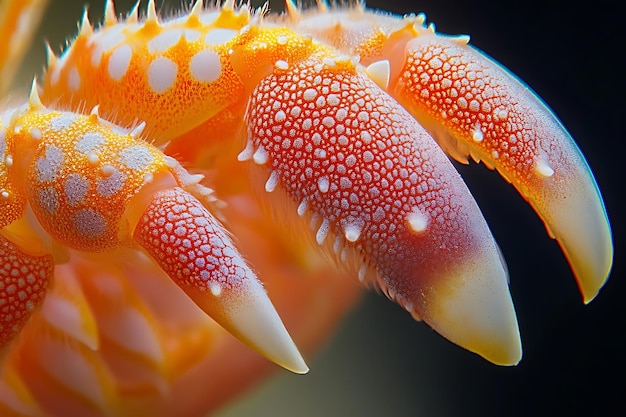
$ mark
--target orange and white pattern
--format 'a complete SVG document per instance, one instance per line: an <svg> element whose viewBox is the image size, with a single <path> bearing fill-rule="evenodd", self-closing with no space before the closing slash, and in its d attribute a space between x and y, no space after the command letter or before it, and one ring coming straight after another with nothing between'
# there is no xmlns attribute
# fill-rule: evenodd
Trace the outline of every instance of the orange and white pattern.
<svg viewBox="0 0 626 417"><path fill-rule="evenodd" d="M339 7L320 0L316 7L301 9L288 0L286 15L276 16L230 0L213 7L196 2L187 13L169 19L159 17L151 0L143 17L136 7L122 19L107 2L104 23L94 29L85 12L78 34L58 57L49 49L49 64L40 82L35 79L27 103L0 111L0 347L2 354L0 409L4 416L132 416L204 415L262 377L272 368L259 354L296 373L309 371L301 352L313 349L357 298L357 282L376 288L451 341L499 365L515 365L523 356L505 263L478 206L448 157L465 163L471 158L495 169L530 202L567 255L585 302L592 301L608 277L614 255L610 226L596 182L577 145L548 107L512 74L468 45L469 37L440 36L421 14L402 17L370 11L361 3ZM0 32L27 44L42 4L4 0ZM0 49L0 76L9 81L24 49Z"/></svg>

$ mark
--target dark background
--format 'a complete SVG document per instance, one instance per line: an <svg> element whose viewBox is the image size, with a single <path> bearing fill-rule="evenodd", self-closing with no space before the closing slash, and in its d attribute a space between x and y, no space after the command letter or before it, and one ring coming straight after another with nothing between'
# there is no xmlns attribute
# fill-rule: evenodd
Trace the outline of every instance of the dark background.
<svg viewBox="0 0 626 417"><path fill-rule="evenodd" d="M621 2L605 0L582 2L563 0L490 1L432 0L370 0L367 5L396 13L425 12L441 33L472 35L472 43L513 71L543 98L567 126L590 163L602 190L613 229L616 254L611 278L594 302L584 307L571 272L556 242L547 237L543 224L517 193L494 173L474 164L460 169L477 200L507 260L511 278L511 290L517 310L524 351L523 361L515 368L496 367L444 340L423 324L415 322L404 312L378 294L370 293L357 310L347 318L338 333L316 357L309 359L312 370L306 377L283 373L220 415L225 416L381 416L476 416L611 415L623 413L626 388L626 310L623 299L626 295L622 260L624 195L623 148L626 92L622 78L626 73L623 61L626 51ZM29 61L30 68L40 68L43 57L42 38L47 38L56 50L66 37L74 33L83 3L53 1ZM93 1L90 14L95 22L101 15L102 3ZM24 71L19 82L27 88L32 72ZM128 10L127 2L120 2L119 10ZM272 9L278 9L282 3L272 1Z"/></svg>

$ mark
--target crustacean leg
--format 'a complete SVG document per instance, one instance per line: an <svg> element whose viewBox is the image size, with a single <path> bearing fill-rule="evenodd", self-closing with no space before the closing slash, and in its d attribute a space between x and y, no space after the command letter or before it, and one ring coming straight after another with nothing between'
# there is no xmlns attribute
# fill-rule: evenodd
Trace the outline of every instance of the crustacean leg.
<svg viewBox="0 0 626 417"><path fill-rule="evenodd" d="M572 138L550 109L533 91L500 65L468 44L469 36L454 37L437 34L433 25L424 26L425 15L401 17L377 14L358 6L348 9L329 9L325 7L304 16L292 9L291 17L296 27L323 39L346 53L359 55L370 76L404 106L433 136L447 153L459 162L466 163L470 157L497 171L520 192L542 218L550 236L556 239L570 262L585 303L594 298L608 277L613 259L613 247L610 227L600 192L588 165Z"/></svg>
<svg viewBox="0 0 626 417"><path fill-rule="evenodd" d="M298 373L308 370L254 273L245 263L219 223L198 199L179 187L185 187L206 200L210 191L196 184L197 178L189 175L175 161L140 139L142 124L129 131L107 123L98 116L96 108L89 116L50 111L41 104L34 84L29 105L13 112L5 129L6 143L12 144L11 168L28 198L28 206L34 214L33 225L47 231L53 240L75 250L97 252L112 250L121 245L139 244L158 262L169 275L201 308L234 334L270 358ZM41 302L48 280L37 282L36 299L24 300L26 306ZM13 246L6 246L2 260L7 264L21 252ZM25 264L15 266L25 275L32 272L27 264L38 262L21 255L19 261ZM3 319L23 326L22 311L15 310L15 317L5 313ZM47 279L51 274L51 255L47 259ZM7 284L7 295L15 286ZM55 251L50 243L48 253Z"/></svg>

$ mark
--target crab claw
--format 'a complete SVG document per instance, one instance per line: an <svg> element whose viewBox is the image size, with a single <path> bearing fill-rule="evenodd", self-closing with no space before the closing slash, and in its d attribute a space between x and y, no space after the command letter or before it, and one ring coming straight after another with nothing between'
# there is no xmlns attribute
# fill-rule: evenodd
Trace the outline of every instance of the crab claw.
<svg viewBox="0 0 626 417"><path fill-rule="evenodd" d="M303 216L316 230L314 238L365 283L378 287L417 318L422 319L448 339L498 364L514 365L522 358L516 317L508 288L506 271L493 238L473 198L449 160L430 136L400 105L357 69L353 61L321 57L277 71L264 79L252 95L247 117L249 144L239 156L240 160L251 160L262 169L270 168L264 190L287 195L291 203L287 215L293 223Z"/></svg>
<svg viewBox="0 0 626 417"><path fill-rule="evenodd" d="M592 300L606 281L612 265L613 247L610 226L601 195L589 166L569 134L551 111L529 88L492 60L467 45L467 37L453 38L438 36L429 30L417 28L421 33L406 44L404 62L393 64L400 78L388 88L392 95L402 102L433 135L448 154L466 164L469 156L495 169L527 199L543 220L551 237L556 238L567 257L575 275L585 303Z"/></svg>
<svg viewBox="0 0 626 417"><path fill-rule="evenodd" d="M308 368L289 335L262 286L235 248L226 231L199 201L181 188L173 188L155 194L135 229L134 238L188 296L204 311L232 334L274 362L296 373L307 373Z"/></svg>

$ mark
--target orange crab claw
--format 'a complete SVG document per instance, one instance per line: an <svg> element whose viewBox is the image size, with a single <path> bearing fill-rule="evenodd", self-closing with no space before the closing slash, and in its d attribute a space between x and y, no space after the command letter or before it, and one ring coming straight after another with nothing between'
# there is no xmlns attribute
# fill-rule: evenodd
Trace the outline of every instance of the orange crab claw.
<svg viewBox="0 0 626 417"><path fill-rule="evenodd" d="M572 138L548 107L533 92L510 73L484 55L466 45L467 38L451 39L428 33L407 42L405 59L398 81L389 87L393 93L433 135L447 152L457 160L466 163L469 157L495 169L527 199L543 220L550 236L556 239L566 255L575 275L585 303L591 302L607 280L613 260L613 246L608 218L597 184L587 163Z"/></svg>
<svg viewBox="0 0 626 417"><path fill-rule="evenodd" d="M516 364L522 356L516 318L508 289L505 269L492 236L476 204L456 171L427 132L418 125L410 115L363 74L359 74L352 60L329 59L323 56L292 66L286 66L262 81L252 96L248 115L249 143L239 158L267 167L270 176L264 186L266 191L286 192L291 202L288 218L308 217L309 222L316 230L315 239L364 281L379 287L416 317L424 320L448 339L499 364Z"/></svg>
<svg viewBox="0 0 626 417"><path fill-rule="evenodd" d="M135 238L163 269L194 301L197 305L230 332L278 364L296 373L307 373L308 368L287 332L261 284L236 250L224 229L197 199L179 187L156 194L140 220L134 234Z"/></svg>
<svg viewBox="0 0 626 417"><path fill-rule="evenodd" d="M511 182L542 218L551 237L556 238L570 262L585 303L592 300L607 280L613 261L613 246L609 222L600 193L590 168L572 138L549 108L531 90L505 69L482 53L468 46L469 36L442 36L435 33L434 25L425 26L425 14L401 17L376 13L357 6L343 10L323 10L292 18L299 29L326 41L346 53L360 55L368 76L395 98L429 131L448 154L459 162L467 163L469 157L497 170L507 181Z"/></svg>

